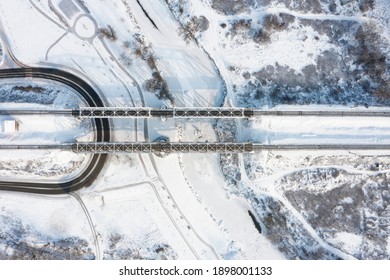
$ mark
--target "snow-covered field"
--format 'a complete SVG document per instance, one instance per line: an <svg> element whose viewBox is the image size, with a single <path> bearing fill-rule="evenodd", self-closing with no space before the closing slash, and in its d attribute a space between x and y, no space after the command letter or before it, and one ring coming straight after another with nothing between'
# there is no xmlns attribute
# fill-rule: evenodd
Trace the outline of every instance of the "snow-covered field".
<svg viewBox="0 0 390 280"><path fill-rule="evenodd" d="M0 218L2 226L0 232L1 237L0 246L1 250L0 259L30 259L34 258L43 259L74 259L95 258L96 250L94 246L94 237L92 233L83 209L76 199L70 196L45 197L19 193L2 193L0 200L1 205L0 212ZM14 246L15 243L21 246Z"/></svg>
<svg viewBox="0 0 390 280"><path fill-rule="evenodd" d="M334 110L344 107L369 106L388 106L389 70L389 1L221 1L217 0L195 1L168 0L169 7L187 33L183 32L187 37L194 38L214 60L226 84L228 94L225 106L233 105L288 110L306 105L308 110L325 109L318 104ZM323 201L333 196L328 192L312 205L295 203L293 195L278 187L279 180L288 180L285 186L293 186L303 194L309 194L323 185L332 186L342 191L343 189L332 176L314 173L319 185L312 186L313 180L303 180L313 169L322 168L324 174L345 168L347 173L366 172L372 182L378 181L377 175L388 172L388 152L366 152L274 151L242 156L221 156L222 171L229 183L228 193L245 198L254 207L268 231L268 237L290 258L348 258L344 253L357 258L385 258L388 230L385 225L381 236L376 235L373 243L367 241L367 233L357 225L331 236L323 234L321 220L325 224L330 211L316 211ZM253 121L235 122L223 121L218 123L219 136L224 140L256 141L273 144L311 143L389 143L387 119L292 117L263 117ZM333 216L335 223L347 222L348 213ZM383 216L382 209L369 212L375 219ZM316 212L316 224L304 211ZM371 204L369 197L360 197L361 203ZM332 198L336 204L346 197ZM207 28L202 28L198 22L207 22ZM359 218L362 224L366 224L364 214ZM333 245L334 249L324 244L323 239ZM323 252L318 246L324 248L333 255ZM292 180L289 174L296 174ZM359 211L367 211L361 206ZM370 72L376 68L378 72ZM352 233L354 227L358 231Z"/></svg>
<svg viewBox="0 0 390 280"><path fill-rule="evenodd" d="M243 127L240 133L240 140L272 144L340 144L344 143L355 144L390 144L390 124L387 118L367 118L325 117L263 117L252 122L248 123L248 127Z"/></svg>
<svg viewBox="0 0 390 280"><path fill-rule="evenodd" d="M92 121L77 119L71 116L29 115L0 115L0 141L1 145L10 144L51 144L70 143L76 141L92 141L94 137ZM68 151L52 151L46 150L28 152L16 151L5 151L1 155L1 180L12 181L26 180L60 181L69 180L76 177L89 162L90 156L75 153ZM85 101L80 98L69 88L53 83L49 85L40 79L30 83L20 79L13 79L0 85L0 110L15 109L69 109L85 105ZM5 120L17 121L18 130L13 132L6 132L3 127Z"/></svg>
<svg viewBox="0 0 390 280"><path fill-rule="evenodd" d="M0 41L0 66L3 64L4 58L3 48L1 40Z"/></svg>
<svg viewBox="0 0 390 280"><path fill-rule="evenodd" d="M374 6L359 6L359 1L282 1L156 0L152 1L34 0L0 1L1 43L8 59L15 57L15 65L56 67L72 72L92 84L108 106L146 106L159 108L165 106L253 106L278 109L315 109L340 109L357 105L376 110L390 103L381 90L389 79L389 0L376 0ZM30 254L20 249L26 241L28 248L43 258L154 259L205 259L362 258L387 259L389 255L388 202L387 174L390 169L388 153L384 151L370 152L276 151L244 155L221 155L174 154L161 157L147 154L111 155L99 178L92 185L73 194L54 197L13 193L0 193L0 203L3 241L0 245L0 258L31 258ZM377 143L390 144L389 123L385 118L262 117L257 119L240 121L188 120L149 120L111 119L112 141L152 141L162 135L174 142L252 141L273 144ZM90 158L63 151L14 153L1 151L0 180L45 182L68 179L82 171ZM20 121L20 131L12 135L1 133L0 143L59 143L93 139L91 122L70 117L24 116L1 116L0 122L11 117ZM71 90L43 80L9 81L0 85L0 109L63 109L85 105ZM368 54L378 56L378 68L366 60L358 47L367 44ZM60 242L60 251L41 251L42 243L55 245ZM31 94L29 86L35 87L46 94ZM366 42L370 37L379 40L378 47ZM19 236L12 248L10 232ZM81 244L79 252L68 251L75 244ZM366 29L370 20L380 29ZM33 205L32 211L23 205Z"/></svg>

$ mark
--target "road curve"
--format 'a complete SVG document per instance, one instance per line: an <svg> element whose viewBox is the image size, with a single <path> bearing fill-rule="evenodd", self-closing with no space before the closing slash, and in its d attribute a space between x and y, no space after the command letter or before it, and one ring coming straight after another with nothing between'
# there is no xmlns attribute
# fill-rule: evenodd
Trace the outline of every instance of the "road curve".
<svg viewBox="0 0 390 280"><path fill-rule="evenodd" d="M91 185L100 173L106 163L107 155L103 154L94 154L89 164L82 174L76 178L66 182L58 183L41 183L19 182L12 182L0 181L0 190L22 192L35 193L51 195L69 193ZM25 78L39 78L58 82L68 86L76 91L85 99L89 106L94 107L104 107L103 102L96 91L86 82L73 74L62 70L49 68L17 68L13 69L0 69L0 79ZM108 119L94 119L96 134L96 142L102 142L110 141L110 127Z"/></svg>

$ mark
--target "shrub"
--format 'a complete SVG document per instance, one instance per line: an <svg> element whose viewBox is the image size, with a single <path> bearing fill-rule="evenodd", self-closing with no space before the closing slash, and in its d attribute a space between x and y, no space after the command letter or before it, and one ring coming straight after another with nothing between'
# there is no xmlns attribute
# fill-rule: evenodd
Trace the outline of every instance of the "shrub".
<svg viewBox="0 0 390 280"><path fill-rule="evenodd" d="M160 73L156 71L157 72L153 72L152 77L151 79L146 80L143 86L144 89L148 91L156 94L159 99L167 99L174 103L174 98L170 95L167 83L166 82L163 78Z"/></svg>
<svg viewBox="0 0 390 280"><path fill-rule="evenodd" d="M372 10L374 7L375 0L360 0L359 8L363 13L369 11L367 10Z"/></svg>
<svg viewBox="0 0 390 280"><path fill-rule="evenodd" d="M117 40L117 36L115 30L109 25L108 24L107 28L99 28L98 33L100 38L106 38L112 41L116 41Z"/></svg>
<svg viewBox="0 0 390 280"><path fill-rule="evenodd" d="M271 40L270 34L262 29L258 29L253 32L252 38L255 43L269 43Z"/></svg>
<svg viewBox="0 0 390 280"><path fill-rule="evenodd" d="M240 32L243 31L249 31L251 28L251 20L240 19L240 20L233 21L231 24L231 31L233 35L235 35Z"/></svg>
<svg viewBox="0 0 390 280"><path fill-rule="evenodd" d="M178 29L178 35L183 38L184 41L188 44L190 41L195 39L194 35L191 31L190 29L189 29L185 26L180 26Z"/></svg>
<svg viewBox="0 0 390 280"><path fill-rule="evenodd" d="M198 16L200 17L193 17L192 20L193 23L192 23L196 32L203 32L207 30L208 30L209 26L209 22L206 17L202 16Z"/></svg>
<svg viewBox="0 0 390 280"><path fill-rule="evenodd" d="M252 30L252 38L254 42L259 43L269 43L271 40L271 33L277 31L282 31L288 28L289 24L295 21L295 17L287 14L282 13L280 14L268 14L264 16L262 24L262 28L256 30Z"/></svg>
<svg viewBox="0 0 390 280"><path fill-rule="evenodd" d="M125 54L127 53L122 53L120 56L119 61L120 59L121 64L122 64L126 67L130 67L132 65L132 61L130 57Z"/></svg>
<svg viewBox="0 0 390 280"><path fill-rule="evenodd" d="M357 56L357 62L363 66L366 70L368 75L372 77L377 77L382 75L385 71L387 67L386 62L386 57L380 48L381 44L381 37L378 30L376 25L372 22L368 22L361 25L358 29L356 35L356 39L358 43L358 46L356 50Z"/></svg>
<svg viewBox="0 0 390 280"><path fill-rule="evenodd" d="M206 31L209 27L209 22L206 17L202 16L196 17L198 16L194 16L189 19L185 25L179 27L178 32L179 36L181 36L187 43L192 40L196 38L197 34Z"/></svg>
<svg viewBox="0 0 390 280"><path fill-rule="evenodd" d="M156 70L157 68L156 61L154 55L150 55L146 60L148 65L152 70Z"/></svg>
<svg viewBox="0 0 390 280"><path fill-rule="evenodd" d="M380 98L389 99L390 97L390 81L385 81L379 86L380 87L375 90L374 95L379 97Z"/></svg>
<svg viewBox="0 0 390 280"><path fill-rule="evenodd" d="M281 18L279 14L267 14L263 19L263 28L267 31L269 32L274 31L280 31L285 30L288 26L288 24Z"/></svg>
<svg viewBox="0 0 390 280"><path fill-rule="evenodd" d="M123 47L126 49L131 49L132 44L131 43L130 41L127 41L123 42Z"/></svg>

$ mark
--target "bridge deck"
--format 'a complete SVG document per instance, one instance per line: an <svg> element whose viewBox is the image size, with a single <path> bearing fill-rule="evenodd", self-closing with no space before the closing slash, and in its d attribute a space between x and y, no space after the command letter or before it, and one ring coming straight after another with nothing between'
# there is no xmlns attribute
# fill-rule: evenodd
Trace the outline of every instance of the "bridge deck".
<svg viewBox="0 0 390 280"><path fill-rule="evenodd" d="M253 109L245 108L222 108L218 107L192 108L172 108L160 109L143 107L135 108L119 108L121 107L113 108L106 107L98 108L83 107L79 109L79 116L86 118L127 118L131 117L136 118L150 118L155 117L178 118L247 118L253 116Z"/></svg>
<svg viewBox="0 0 390 280"><path fill-rule="evenodd" d="M300 110L292 111L260 110L252 108L225 108L215 107L193 108L170 108L162 109L143 107L82 107L78 109L48 110L35 110L31 109L25 110L0 110L0 115L32 115L36 114L53 115L57 114L64 115L72 115L76 117L87 118L153 118L157 117L174 118L248 118L264 116L307 116L330 117L390 117L390 110L375 111L371 110L328 110L308 111Z"/></svg>
<svg viewBox="0 0 390 280"><path fill-rule="evenodd" d="M44 150L56 149L65 150L69 150L78 153L113 154L114 153L244 153L257 152L265 150L390 150L390 144L367 144L331 144L309 145L305 144L295 145L271 145L256 143L245 142L241 143L163 143L155 142L151 143L137 142L80 142L76 143L71 143L48 145L0 145L0 150L10 149L11 150L33 150L37 149Z"/></svg>

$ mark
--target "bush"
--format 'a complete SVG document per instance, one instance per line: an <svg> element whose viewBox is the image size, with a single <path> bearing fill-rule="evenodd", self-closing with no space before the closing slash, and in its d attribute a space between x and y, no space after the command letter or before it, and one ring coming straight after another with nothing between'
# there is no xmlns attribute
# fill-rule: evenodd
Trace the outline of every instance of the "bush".
<svg viewBox="0 0 390 280"><path fill-rule="evenodd" d="M358 46L356 50L358 58L357 57L357 62L363 66L366 70L368 75L372 77L378 77L385 73L387 67L386 62L386 55L382 51L380 47L381 45L381 37L375 23L369 22L370 23L365 23L360 26L356 34L356 39L358 43Z"/></svg>
<svg viewBox="0 0 390 280"><path fill-rule="evenodd" d="M195 31L198 32L203 32L207 30L208 30L209 26L209 22L206 17L202 16L198 16L200 17L193 17L192 20L194 27Z"/></svg>
<svg viewBox="0 0 390 280"><path fill-rule="evenodd" d="M145 38L139 34L136 34L134 37L135 41L134 46L136 56L141 58L145 60L152 54L151 46L145 42Z"/></svg>
<svg viewBox="0 0 390 280"><path fill-rule="evenodd" d="M374 7L375 0L360 0L359 8L363 13L369 11L367 10L372 10Z"/></svg>
<svg viewBox="0 0 390 280"><path fill-rule="evenodd" d="M134 37L134 43L129 43L125 42L123 46L133 49L135 56L144 60L152 71L152 78L146 80L144 84L143 83L143 88L148 91L156 94L159 99L167 99L174 103L174 98L170 95L167 83L159 72L157 64L155 55L151 47L151 45L146 42L144 37L137 33Z"/></svg>
<svg viewBox="0 0 390 280"><path fill-rule="evenodd" d="M106 38L112 41L116 41L117 40L117 36L115 30L109 25L108 24L107 28L99 28L98 33L100 38Z"/></svg>
<svg viewBox="0 0 390 280"><path fill-rule="evenodd" d="M390 81L385 81L379 86L380 87L375 90L374 95L380 98L389 99L390 97Z"/></svg>
<svg viewBox="0 0 390 280"><path fill-rule="evenodd" d="M231 24L231 31L233 35L234 35L240 32L241 31L247 31L251 29L251 20L249 20L241 19L237 21L233 21Z"/></svg>
<svg viewBox="0 0 390 280"><path fill-rule="evenodd" d="M271 40L270 34L262 29L257 29L259 30L254 31L252 37L253 41L256 43L269 43Z"/></svg>
<svg viewBox="0 0 390 280"><path fill-rule="evenodd" d="M174 103L174 98L170 95L167 83L166 82L163 78L159 72L153 72L152 77L153 78L149 79L144 83L143 88L148 91L156 94L159 99L167 99Z"/></svg>
<svg viewBox="0 0 390 280"><path fill-rule="evenodd" d="M126 67L130 67L132 65L132 61L130 57L125 54L127 53L122 53L120 56L119 61L120 59L121 64L122 64Z"/></svg>
<svg viewBox="0 0 390 280"><path fill-rule="evenodd" d="M371 22L363 23L358 29L355 36L358 43L354 53L357 57L357 63L365 70L366 74L372 81L374 85L372 89L374 94L375 95L382 98L390 98L390 81L388 76L386 76L388 67L386 61L386 56L381 47L383 44L380 32L375 23Z"/></svg>
<svg viewBox="0 0 390 280"><path fill-rule="evenodd" d="M263 19L263 27L266 31L270 32L275 31L280 31L284 30L288 27L288 23L278 14L267 14Z"/></svg>
<svg viewBox="0 0 390 280"><path fill-rule="evenodd" d="M184 26L179 27L178 32L179 36L181 36L187 43L192 40L196 38L197 34L206 31L209 27L209 22L206 17L202 16L196 17L198 16L192 16L187 22Z"/></svg>
<svg viewBox="0 0 390 280"><path fill-rule="evenodd" d="M152 70L156 70L157 68L156 61L154 55L150 55L146 60L148 65Z"/></svg>
<svg viewBox="0 0 390 280"><path fill-rule="evenodd" d="M126 49L131 49L132 44L131 43L130 41L127 41L123 42L123 47Z"/></svg>
<svg viewBox="0 0 390 280"><path fill-rule="evenodd" d="M259 43L269 43L271 40L271 33L277 31L282 31L288 28L289 24L295 21L295 17L287 14L282 13L280 14L268 14L264 16L262 24L262 28L256 30L252 30L252 38L254 42Z"/></svg>
<svg viewBox="0 0 390 280"><path fill-rule="evenodd" d="M188 27L184 26L180 26L178 29L178 35L183 38L184 41L188 44L190 41L195 39L194 35L190 29Z"/></svg>

